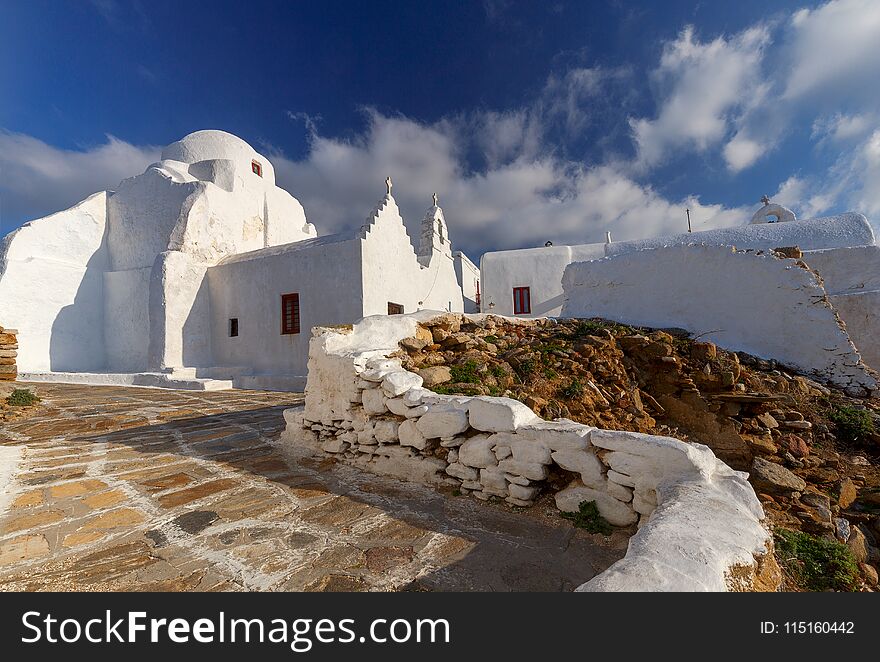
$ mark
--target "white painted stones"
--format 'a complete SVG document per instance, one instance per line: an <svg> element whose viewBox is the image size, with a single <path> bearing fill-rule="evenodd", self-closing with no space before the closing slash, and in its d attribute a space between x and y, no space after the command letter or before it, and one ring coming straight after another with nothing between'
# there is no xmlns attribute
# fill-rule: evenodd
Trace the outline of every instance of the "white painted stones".
<svg viewBox="0 0 880 662"><path fill-rule="evenodd" d="M617 526L627 526L636 522L638 517L635 511L628 505L612 497L608 493L581 485L576 482L555 495L555 501L558 508L565 512L577 512L582 501L595 502L600 514L611 524Z"/></svg>
<svg viewBox="0 0 880 662"><path fill-rule="evenodd" d="M596 456L591 453L583 451L561 450L552 453L552 460L563 469L579 473L584 484L595 489L606 489L607 482L603 473L603 466Z"/></svg>
<svg viewBox="0 0 880 662"><path fill-rule="evenodd" d="M388 410L394 414L400 416L407 416L410 410L410 407L406 405L403 399L399 397L387 399L384 403Z"/></svg>
<svg viewBox="0 0 880 662"><path fill-rule="evenodd" d="M508 483L504 476L504 474L496 469L490 469L484 468L480 470L480 483L486 488L493 491L500 496L508 496Z"/></svg>
<svg viewBox="0 0 880 662"><path fill-rule="evenodd" d="M474 429L490 432L513 432L520 426L540 420L538 416L528 407L523 403L507 398L476 397L472 399L468 406L470 423Z"/></svg>
<svg viewBox="0 0 880 662"><path fill-rule="evenodd" d="M592 427L564 419L554 421L540 421L517 428L517 435L527 439L539 440L553 451L585 451L591 446L590 439L591 431L597 429Z"/></svg>
<svg viewBox="0 0 880 662"><path fill-rule="evenodd" d="M467 412L456 408L437 408L431 409L418 419L417 427L423 436L427 438L451 437L461 433L468 429L468 419Z"/></svg>
<svg viewBox="0 0 880 662"><path fill-rule="evenodd" d="M548 475L548 468L544 464L521 461L511 458L500 461L498 466L499 470L510 474L522 476L527 479L536 481L546 479Z"/></svg>
<svg viewBox="0 0 880 662"><path fill-rule="evenodd" d="M399 443L403 446L409 446L422 451L427 445L427 440L417 427L416 420L409 419L400 424L398 431L398 435Z"/></svg>
<svg viewBox="0 0 880 662"><path fill-rule="evenodd" d="M366 414L371 415L382 414L386 412L387 408L385 403L386 399L383 391L378 389L369 389L363 391L362 400L363 409Z"/></svg>
<svg viewBox="0 0 880 662"><path fill-rule="evenodd" d="M390 420L378 420L374 426L374 435L378 442L385 444L395 443L398 441L399 427L400 424L396 421Z"/></svg>
<svg viewBox="0 0 880 662"><path fill-rule="evenodd" d="M462 480L471 481L475 481L478 479L479 475L476 469L464 465L457 462L456 463L450 464L446 467L446 473L449 475Z"/></svg>
<svg viewBox="0 0 880 662"><path fill-rule="evenodd" d="M528 487L516 484L509 484L509 495L514 498L524 501L529 501L533 500L537 492L537 488L533 487Z"/></svg>
<svg viewBox="0 0 880 662"><path fill-rule="evenodd" d="M465 441L459 448L459 461L465 465L477 468L496 467L498 462L492 450L495 445L495 440L487 435L477 435Z"/></svg>
<svg viewBox="0 0 880 662"><path fill-rule="evenodd" d="M387 374L382 381L382 389L390 396L395 397L400 395L413 388L420 388L423 383L423 379L418 375L414 373L406 371L400 371Z"/></svg>

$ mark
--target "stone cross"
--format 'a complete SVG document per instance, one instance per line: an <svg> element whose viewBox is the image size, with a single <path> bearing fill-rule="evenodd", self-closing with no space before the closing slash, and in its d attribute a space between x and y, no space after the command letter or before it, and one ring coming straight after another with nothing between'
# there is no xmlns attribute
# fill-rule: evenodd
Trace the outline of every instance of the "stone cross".
<svg viewBox="0 0 880 662"><path fill-rule="evenodd" d="M768 205L770 202L770 198L765 194L761 199L760 201L765 205Z"/></svg>
<svg viewBox="0 0 880 662"><path fill-rule="evenodd" d="M387 176L385 182L387 195L391 195L392 187L392 180L390 176Z"/></svg>
<svg viewBox="0 0 880 662"><path fill-rule="evenodd" d="M432 194L433 206L437 207L438 205L438 196L437 192Z"/></svg>

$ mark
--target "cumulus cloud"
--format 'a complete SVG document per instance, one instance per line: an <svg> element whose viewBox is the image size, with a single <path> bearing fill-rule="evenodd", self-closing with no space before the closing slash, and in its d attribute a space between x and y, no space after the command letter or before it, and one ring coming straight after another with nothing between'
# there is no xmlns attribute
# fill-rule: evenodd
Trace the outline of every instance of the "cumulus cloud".
<svg viewBox="0 0 880 662"><path fill-rule="evenodd" d="M0 130L0 226L4 233L23 221L39 217L68 207L97 191L114 188L123 179L142 172L151 163L159 159L161 148L150 146L136 146L108 135L105 143L80 150L59 149L31 136Z"/></svg>
<svg viewBox="0 0 880 662"><path fill-rule="evenodd" d="M431 192L439 193L454 244L476 258L484 251L542 245L547 239L559 243L602 242L606 230L611 230L618 241L686 231L685 208L690 208L696 230L741 223L748 218L748 210L705 204L695 197L670 201L653 189L630 178L619 168L609 165L590 167L563 159L548 152L534 153L529 141L522 139L524 123L521 116L486 116L482 124L512 137L506 144L505 159L477 172L468 171L462 156L483 142L481 134L462 131L459 122L444 121L431 125L370 111L366 133L353 141L314 135L309 156L298 161L274 154L277 181L301 200L309 217L323 233L358 228L384 192L383 178L392 175L395 196L413 236L430 202Z"/></svg>
<svg viewBox="0 0 880 662"><path fill-rule="evenodd" d="M660 96L657 115L653 119L631 118L630 123L638 153L637 165L643 168L660 163L674 150L685 148L703 151L721 142L728 133L732 122L748 103L750 95L760 89L760 65L764 48L769 42L769 30L764 25L755 25L729 38L721 36L709 42L703 42L698 39L692 26L686 27L675 40L665 44L659 65L652 75ZM751 157L749 143L743 142L731 149L734 160L742 163Z"/></svg>
<svg viewBox="0 0 880 662"><path fill-rule="evenodd" d="M785 76L784 99L794 101L814 95L842 94L880 98L876 83L880 72L880 4L874 0L834 0L814 9L801 9L792 15L789 26L787 54L790 64Z"/></svg>

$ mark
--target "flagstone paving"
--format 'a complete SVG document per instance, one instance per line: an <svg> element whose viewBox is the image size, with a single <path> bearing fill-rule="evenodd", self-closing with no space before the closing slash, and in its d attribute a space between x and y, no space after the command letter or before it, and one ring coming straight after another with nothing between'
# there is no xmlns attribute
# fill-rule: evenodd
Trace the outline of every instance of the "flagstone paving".
<svg viewBox="0 0 880 662"><path fill-rule="evenodd" d="M6 485L0 484L5 509L0 512L0 590L185 590L570 590L606 568L625 553L626 537L621 533L609 538L587 534L550 512L525 514L412 484L377 477L315 456L280 437L284 427L283 410L303 403L301 394L248 391L198 392L135 388L43 384L36 387L44 403L29 417L0 425L0 447L21 456Z"/></svg>

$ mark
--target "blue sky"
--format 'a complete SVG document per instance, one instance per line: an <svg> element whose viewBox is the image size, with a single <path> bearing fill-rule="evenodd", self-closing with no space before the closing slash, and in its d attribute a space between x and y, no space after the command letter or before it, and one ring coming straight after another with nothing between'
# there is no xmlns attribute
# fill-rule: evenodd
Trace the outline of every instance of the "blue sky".
<svg viewBox="0 0 880 662"><path fill-rule="evenodd" d="M836 0L826 3L752 1L726 2L520 2L497 0L478 2L164 2L3 0L0 9L0 232L59 209L140 172L158 157L159 147L200 128L219 128L238 134L274 161L280 184L301 200L321 234L359 226L382 194L385 175L394 176L395 194L410 225L417 223L437 190L455 243L476 258L487 249L601 241L607 229L619 240L684 230L687 206L698 229L747 222L764 192L806 217L852 209L880 217L880 1Z"/></svg>

